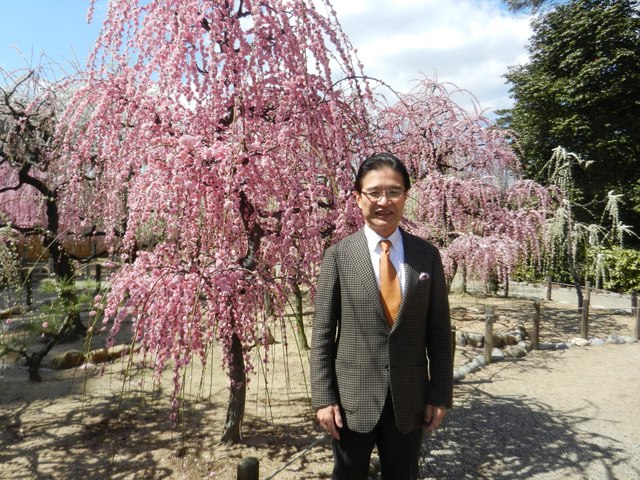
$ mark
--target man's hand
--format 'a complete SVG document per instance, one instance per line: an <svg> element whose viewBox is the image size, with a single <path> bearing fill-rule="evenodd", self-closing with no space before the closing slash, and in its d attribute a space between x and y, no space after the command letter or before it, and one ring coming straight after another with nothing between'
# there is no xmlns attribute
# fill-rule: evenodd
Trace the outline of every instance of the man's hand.
<svg viewBox="0 0 640 480"><path fill-rule="evenodd" d="M446 412L446 408L442 407L435 406L428 404L425 406L424 421L423 427L426 432L430 432L437 429L441 423L444 417Z"/></svg>
<svg viewBox="0 0 640 480"><path fill-rule="evenodd" d="M335 404L320 408L317 411L317 418L320 424L320 426L330 434L333 439L340 440L338 429L343 427L343 421L337 404Z"/></svg>

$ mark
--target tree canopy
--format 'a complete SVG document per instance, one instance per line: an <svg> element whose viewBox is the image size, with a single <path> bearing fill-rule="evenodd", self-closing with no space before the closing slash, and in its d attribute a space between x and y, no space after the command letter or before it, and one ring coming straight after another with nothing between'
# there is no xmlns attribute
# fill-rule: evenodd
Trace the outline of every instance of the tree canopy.
<svg viewBox="0 0 640 480"><path fill-rule="evenodd" d="M534 12L538 11L546 5L552 5L560 2L564 0L504 0L504 3L508 6L509 10L516 12L521 10L530 9Z"/></svg>
<svg viewBox="0 0 640 480"><path fill-rule="evenodd" d="M504 130L497 128L476 108L475 112L466 111L451 99L451 86L423 79L411 92L399 95L397 103L381 109L377 116L376 135L381 149L396 152L407 164L414 178L411 196L415 203L409 204L409 216L415 223L408 227L440 247L447 276L451 280L458 270L486 281L494 276L506 282L515 268L528 260L540 264L546 219L550 217L555 199L553 193L536 182L523 179L520 165Z"/></svg>
<svg viewBox="0 0 640 480"><path fill-rule="evenodd" d="M516 135L519 154L529 177L545 182L542 170L555 147L561 146L593 162L589 168L575 171L575 185L581 195L581 203L589 205L596 219L601 215L610 191L625 195L626 203L621 210L622 220L636 227L640 224L639 177L637 162L640 155L640 19L637 0L573 0L541 15L533 23L534 33L529 43L530 61L526 64L512 67L505 76L510 83L514 107L502 115L501 123L509 126Z"/></svg>
<svg viewBox="0 0 640 480"><path fill-rule="evenodd" d="M553 4L558 2L554 0L504 0L504 2L509 8L512 12L516 12L520 10L524 10L529 8L535 12L539 10L546 4Z"/></svg>
<svg viewBox="0 0 640 480"><path fill-rule="evenodd" d="M223 362L231 377L229 410L223 439L239 441L251 348L268 347L269 335L264 312L265 298L270 298L273 315L283 322L291 278L309 286L328 240L350 233L357 209L346 204L351 195L352 170L363 144L367 90L353 61L355 56L328 2L189 0L158 2L112 0L83 84L70 103L60 130L73 172L94 172L97 197L106 199L105 208L98 207L109 240L122 228L122 267L114 276L104 310L114 336L128 318L134 318L133 333L146 360L154 364L158 376L170 364L174 370L176 406L185 368L197 357L204 363L212 341L220 341L225 352ZM142 234L150 225L156 236L149 244ZM85 180L79 174L69 182L70 191Z"/></svg>
<svg viewBox="0 0 640 480"><path fill-rule="evenodd" d="M373 94L328 1L279 0L249 1L174 0L163 2L112 0L92 57L63 113L55 116L55 169L64 172L64 206L82 205L84 214L74 218L86 228L99 225L113 254L120 254L120 267L109 280L110 292L97 298L92 317L111 330L110 346L121 328L129 328L143 362L153 365L158 379L166 368L173 369L176 414L186 368L196 360L206 364L212 343L221 343L224 355L222 361L230 376L229 407L223 440L239 441L248 373L252 368L250 352L257 348L266 357L271 327L283 326L289 294L306 286L312 294L323 249L335 240L351 233L363 222L352 193L355 169L373 151L392 151L405 161L414 180L407 226L440 246L450 278L458 268L485 280L493 274L505 280L520 262L539 259L546 218L554 207L551 193L534 182L522 180L520 165L503 130L497 129L478 111L470 114L454 103L446 86L425 79L407 94L398 94L391 105Z"/></svg>

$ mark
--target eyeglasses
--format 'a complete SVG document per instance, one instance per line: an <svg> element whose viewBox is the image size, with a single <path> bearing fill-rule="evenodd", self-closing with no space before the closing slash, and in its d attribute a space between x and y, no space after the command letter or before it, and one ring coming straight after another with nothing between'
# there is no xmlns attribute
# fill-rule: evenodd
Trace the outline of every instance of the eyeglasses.
<svg viewBox="0 0 640 480"><path fill-rule="evenodd" d="M397 200L401 198L406 194L405 190L394 188L393 189L380 191L378 190L374 190L366 192L364 191L360 192L363 194L372 202L379 202L384 195L389 200L393 201Z"/></svg>

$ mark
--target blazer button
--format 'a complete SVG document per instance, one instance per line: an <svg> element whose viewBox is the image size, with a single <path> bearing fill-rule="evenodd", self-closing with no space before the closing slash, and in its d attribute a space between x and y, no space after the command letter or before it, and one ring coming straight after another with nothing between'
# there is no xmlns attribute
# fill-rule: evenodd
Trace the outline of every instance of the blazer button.
<svg viewBox="0 0 640 480"><path fill-rule="evenodd" d="M387 370L389 369L389 365L387 363L384 368Z"/></svg>

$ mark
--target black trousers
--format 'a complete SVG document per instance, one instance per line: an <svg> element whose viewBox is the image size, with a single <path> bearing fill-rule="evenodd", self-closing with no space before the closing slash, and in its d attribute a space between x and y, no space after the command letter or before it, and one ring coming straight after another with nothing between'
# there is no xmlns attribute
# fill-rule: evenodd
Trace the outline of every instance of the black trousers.
<svg viewBox="0 0 640 480"><path fill-rule="evenodd" d="M332 478L336 480L367 480L371 455L374 445L377 446L380 459L382 480L416 480L418 475L418 461L421 449L423 430L419 428L407 434L400 432L396 426L392 400L389 392L379 421L372 431L367 433L360 433L352 431L345 427L340 430L340 440L332 442L334 461L334 466Z"/></svg>

